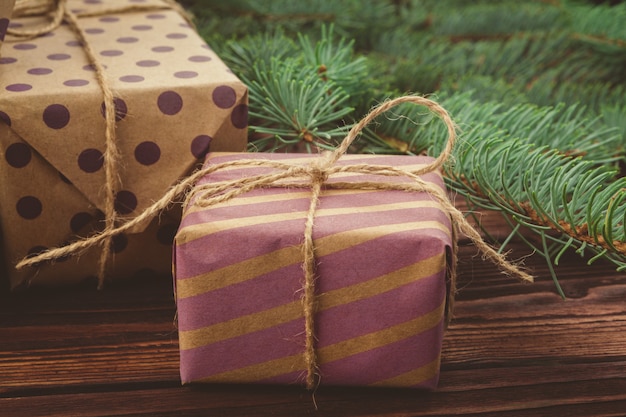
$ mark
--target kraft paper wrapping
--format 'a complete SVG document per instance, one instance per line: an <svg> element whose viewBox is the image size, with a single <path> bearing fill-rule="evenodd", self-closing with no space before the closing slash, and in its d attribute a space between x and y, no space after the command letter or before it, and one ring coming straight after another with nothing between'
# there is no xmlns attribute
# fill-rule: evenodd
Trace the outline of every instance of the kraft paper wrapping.
<svg viewBox="0 0 626 417"><path fill-rule="evenodd" d="M313 231L317 265L316 289L318 308L315 318L317 351L321 384L333 385L365 385L434 388L438 381L446 299L447 253L451 246L450 219L429 194L398 191L330 190L324 189L320 198ZM180 347L181 382L252 383L303 383L305 376L303 307L300 301L303 279L301 247L310 194L306 188L269 188L253 191L206 209L189 204L175 239L175 277ZM433 160L425 157L356 155L344 155L338 165L365 163L415 169ZM206 183L231 180L273 171L267 167L232 167L219 170L203 179ZM264 158L308 162L311 156L294 154L211 154L205 164L215 164L241 158ZM328 181L364 181L373 176L358 174L333 174ZM421 178L444 188L441 175L431 172ZM388 181L405 181L398 176Z"/></svg>
<svg viewBox="0 0 626 417"><path fill-rule="evenodd" d="M0 3L0 57L1 55L1 51L2 45L10 23L10 19L12 14L12 10L15 2L14 0L2 0Z"/></svg>
<svg viewBox="0 0 626 417"><path fill-rule="evenodd" d="M52 32L34 39L5 42L0 60L0 174L4 180L0 192L0 215L5 259L12 288L34 284L61 284L76 283L95 274L100 251L97 247L77 257L18 271L13 266L22 258L51 247L57 247L101 229L105 199L103 159L105 132L102 94L82 46L66 24ZM87 34L89 42L107 71L107 79L116 95L117 145L121 150L119 187L116 191L116 211L122 218L131 218L160 197L173 184L192 170L209 151L243 151L246 143L247 111L247 89L234 75L178 13L171 9L79 18L79 23ZM164 215L132 234L118 236L113 243L114 254L108 274L116 279L147 271L171 274L171 244L181 214L174 212ZM73 0L68 6L76 11L90 11L136 3L132 0L99 2ZM27 29L41 24L41 18L21 18L12 20L12 27ZM157 1L143 1L142 5L163 4Z"/></svg>

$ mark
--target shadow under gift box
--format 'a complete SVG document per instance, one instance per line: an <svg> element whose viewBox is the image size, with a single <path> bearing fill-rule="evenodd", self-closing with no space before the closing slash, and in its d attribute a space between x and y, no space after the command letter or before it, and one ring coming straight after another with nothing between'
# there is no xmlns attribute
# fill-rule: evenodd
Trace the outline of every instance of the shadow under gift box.
<svg viewBox="0 0 626 417"><path fill-rule="evenodd" d="M316 294L318 310L315 316L315 334L321 384L327 385L367 385L435 388L438 382L446 303L449 254L452 243L450 218L430 194L400 191L344 190L324 188L320 197L313 230L316 259ZM183 220L175 238L174 265L180 348L181 382L257 383L302 384L306 375L303 305L300 301L304 277L302 245L310 195L308 188L268 186L241 195L205 209L191 203L184 209ZM337 164L378 164L413 170L432 161L429 157L357 155L344 155ZM204 166L240 159L261 158L293 163L309 163L312 156L296 154L246 154L210 153ZM198 184L231 180L272 172L273 168L240 166L216 170ZM404 178L343 173L330 175L329 181L408 181ZM436 172L423 175L423 179L445 189L441 176Z"/></svg>
<svg viewBox="0 0 626 417"><path fill-rule="evenodd" d="M105 174L103 164L105 148L105 124L102 92L82 46L71 29L65 23L51 33L34 39L5 43L0 61L0 173L3 183L0 189L0 222L3 238L3 249L11 287L76 283L97 273L100 248L96 247L79 256L16 271L13 266L24 257L51 247L57 247L102 229L105 194ZM169 187L196 167L208 151L241 151L245 148L247 131L247 89L233 74L180 15L171 9L113 14L77 19L97 57L106 69L106 79L116 96L116 142L121 154L118 165L120 184L115 187L116 211L121 218L131 218L161 197ZM127 235L119 235L113 241L113 254L107 273L115 279L132 276L141 272L171 274L171 243L181 216L179 211L165 214ZM68 8L95 12L103 4L69 0ZM41 25L41 18L21 18L12 20L12 25L24 29ZM128 0L106 1L107 9L132 4ZM164 5L158 1L145 1L144 5Z"/></svg>

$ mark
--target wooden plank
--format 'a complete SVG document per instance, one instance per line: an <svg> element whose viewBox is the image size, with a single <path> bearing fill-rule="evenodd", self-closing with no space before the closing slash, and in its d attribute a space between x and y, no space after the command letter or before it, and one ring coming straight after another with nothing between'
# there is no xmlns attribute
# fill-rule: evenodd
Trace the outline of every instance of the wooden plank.
<svg viewBox="0 0 626 417"><path fill-rule="evenodd" d="M171 280L157 279L126 285L114 285L100 292L91 287L57 290L35 290L22 294L0 295L0 416L167 416L171 415L268 416L318 415L329 416L431 416L442 415L531 416L566 415L571 416L622 415L626 402L626 279L605 261L588 268L576 254L567 254L558 270L568 300L561 300L543 262L535 256L526 260L538 277L536 284L516 283L476 256L473 247L462 246L456 315L444 338L442 371L439 389L430 393L408 390L321 387L314 395L320 410L315 411L310 393L298 387L221 386L181 387L178 375L178 348ZM519 245L512 255L524 253Z"/></svg>

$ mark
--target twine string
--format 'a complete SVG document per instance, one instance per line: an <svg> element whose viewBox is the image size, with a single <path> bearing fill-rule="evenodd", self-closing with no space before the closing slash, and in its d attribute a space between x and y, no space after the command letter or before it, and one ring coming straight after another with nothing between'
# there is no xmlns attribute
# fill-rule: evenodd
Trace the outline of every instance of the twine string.
<svg viewBox="0 0 626 417"><path fill-rule="evenodd" d="M315 279L315 249L312 233L321 189L395 190L426 193L433 197L450 217L452 225L452 261L449 271L448 309L446 317L451 318L456 288L456 261L457 249L456 236L461 233L467 236L477 247L484 257L494 263L503 273L529 282L533 282L533 277L507 261L504 256L485 243L480 235L467 221L464 216L449 200L443 189L422 179L420 175L438 170L450 157L456 137L456 126L445 109L435 102L423 97L409 95L386 101L376 107L353 127L336 150L321 155L308 164L300 165L258 158L230 161L203 167L171 188L164 196L136 217L119 226L60 248L53 249L22 261L15 267L20 268L73 255L147 221L184 195L186 207L194 205L205 208L221 203L253 190L269 186L310 189L310 203L307 213L302 248L304 277L302 301L305 321L305 342L304 359L306 366L306 383L308 388L314 388L319 380L315 340L314 318L316 310ZM413 171L390 166L361 164L345 165L336 165L365 126L378 116L393 107L407 102L425 106L442 119L448 128L448 139L443 152L429 164ZM267 167L271 172L226 181L207 183L197 183L200 179L217 171L233 167ZM400 183L380 181L346 182L326 182L333 174L345 172L374 175L385 177L406 177L412 181Z"/></svg>

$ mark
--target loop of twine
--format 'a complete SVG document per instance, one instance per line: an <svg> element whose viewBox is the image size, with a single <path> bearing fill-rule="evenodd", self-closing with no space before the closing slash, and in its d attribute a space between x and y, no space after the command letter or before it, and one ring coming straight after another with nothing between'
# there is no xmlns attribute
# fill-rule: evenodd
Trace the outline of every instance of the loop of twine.
<svg viewBox="0 0 626 417"><path fill-rule="evenodd" d="M67 0L18 0L13 13L14 17L39 16L51 15L50 22L35 29L27 30L8 29L8 34L18 39L26 39L44 35L57 29L64 20L76 36L81 44L90 64L95 71L95 75L103 96L105 125L105 150L103 154L103 162L105 177L104 191L105 195L104 209L105 219L104 230L108 232L114 230L117 223L117 213L115 209L115 190L119 180L119 162L121 155L117 145L116 134L116 121L115 94L106 76L106 71L87 39L86 34L79 24L79 17L89 17L120 13L155 10L173 9L183 16L189 24L192 24L190 15L177 3L173 0L164 0L165 6L143 5L131 5L114 8L105 8L92 12L74 12L67 8ZM101 242L102 250L99 261L98 274L98 289L102 288L105 280L107 264L111 255L111 250L113 235L109 236Z"/></svg>
<svg viewBox="0 0 626 417"><path fill-rule="evenodd" d="M496 265L503 273L531 283L534 278L507 261L504 256L485 243L480 235L467 221L464 216L449 200L445 192L437 186L424 181L420 176L439 169L450 156L456 139L456 126L445 109L435 102L423 97L410 95L383 102L352 127L340 145L332 152L323 154L307 165L298 165L263 159L243 159L205 166L174 186L160 199L138 216L116 228L108 228L96 235L21 261L16 268L25 267L75 254L100 243L145 222L177 200L181 195L186 195L185 206L209 207L228 200L252 190L268 186L311 189L310 203L306 219L302 249L304 277L302 301L305 321L305 345L304 360L307 368L306 385L312 390L316 385L318 365L315 347L314 317L316 312L315 277L315 248L312 236L314 218L322 188L343 189L398 190L409 192L425 192L432 196L450 216L452 225L452 260L450 264L447 320L451 319L453 303L456 290L456 236L460 233L465 234L474 243L484 256ZM335 164L345 153L364 127L375 118L389 109L406 102L425 106L443 120L447 126L448 140L444 151L432 162L417 170L411 171L389 166L359 164L339 166ZM272 168L275 172L220 182L195 184L202 178L223 168L252 166ZM346 172L384 176L405 177L411 179L411 183L374 182L326 182L331 174ZM294 179L304 180L294 183Z"/></svg>

